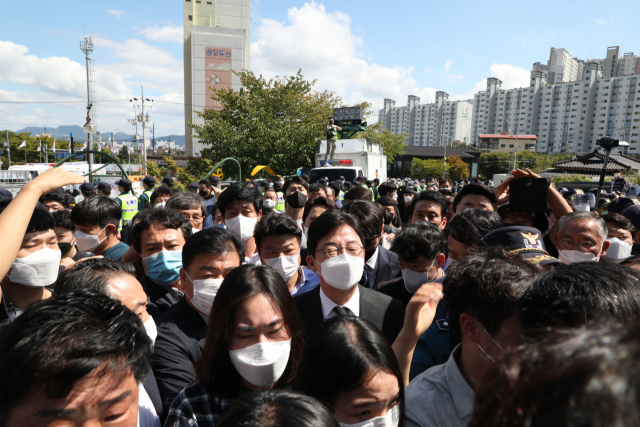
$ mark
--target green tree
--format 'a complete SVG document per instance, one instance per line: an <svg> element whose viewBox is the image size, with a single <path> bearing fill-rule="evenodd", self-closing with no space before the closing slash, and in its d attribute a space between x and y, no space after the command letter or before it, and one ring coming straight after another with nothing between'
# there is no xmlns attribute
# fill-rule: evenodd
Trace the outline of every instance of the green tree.
<svg viewBox="0 0 640 427"><path fill-rule="evenodd" d="M128 165L129 159L129 149L126 145L122 145L119 151L118 152L117 157L122 164L127 163Z"/></svg>
<svg viewBox="0 0 640 427"><path fill-rule="evenodd" d="M462 179L469 178L470 173L469 170L469 165L463 161L461 157L457 156L448 156L446 166L446 173L449 178L455 181L461 180Z"/></svg>
<svg viewBox="0 0 640 427"><path fill-rule="evenodd" d="M353 138L371 138L379 140L384 150L384 154L386 154L388 162L392 162L396 156L401 156L406 145L407 137L413 134L408 133L394 134L391 129L384 128L380 122L379 122L367 127L366 131L356 133Z"/></svg>
<svg viewBox="0 0 640 427"><path fill-rule="evenodd" d="M229 88L213 89L214 96L224 108L219 111L208 109L198 115L206 122L201 126L190 123L201 143L210 146L206 154L210 160L216 162L226 157L233 157L238 161L245 172L258 165L267 165L283 176L295 173L298 167L313 167L313 157L317 149L317 140L324 138L324 125L327 117L332 114L332 109L340 104L341 99L330 92L317 92L312 89L316 81L306 81L300 71L295 75L281 78L277 77L269 80L245 70L240 72L234 72L240 79L243 88L238 93ZM235 175L234 167L226 164L223 168L225 175Z"/></svg>
<svg viewBox="0 0 640 427"><path fill-rule="evenodd" d="M414 178L420 179L437 178L442 177L442 169L443 167L442 160L434 159L430 159L424 160L416 158L413 158L411 164L411 177Z"/></svg>

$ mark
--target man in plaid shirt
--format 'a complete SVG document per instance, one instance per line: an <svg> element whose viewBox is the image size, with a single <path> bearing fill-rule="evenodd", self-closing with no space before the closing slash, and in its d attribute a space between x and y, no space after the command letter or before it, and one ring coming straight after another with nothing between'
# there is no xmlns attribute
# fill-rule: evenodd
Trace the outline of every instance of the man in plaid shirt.
<svg viewBox="0 0 640 427"><path fill-rule="evenodd" d="M616 191L625 194L629 188L629 185L625 178L621 177L621 170L614 170L614 178L611 183L610 193Z"/></svg>

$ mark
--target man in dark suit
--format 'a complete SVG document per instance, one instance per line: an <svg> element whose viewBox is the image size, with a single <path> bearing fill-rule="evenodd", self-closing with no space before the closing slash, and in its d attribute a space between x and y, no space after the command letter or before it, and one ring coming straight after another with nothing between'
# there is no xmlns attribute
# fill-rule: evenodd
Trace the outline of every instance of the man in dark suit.
<svg viewBox="0 0 640 427"><path fill-rule="evenodd" d="M370 321L380 330L390 343L394 342L403 326L404 318L404 308L401 302L372 290L358 285L364 270L365 249L363 244L364 238L360 224L353 215L340 211L335 210L326 212L311 223L308 233L308 245L309 253L307 260L309 268L318 274L321 286L294 298L305 329L308 335L312 334L316 327L329 318L342 315L354 315Z"/></svg>
<svg viewBox="0 0 640 427"><path fill-rule="evenodd" d="M345 205L342 211L354 215L359 221L364 237L365 256L364 273L362 279L358 284L371 289L378 289L380 283L394 279L401 274L397 256L396 254L379 245L381 239L384 223L385 210L383 206L369 200L355 200Z"/></svg>
<svg viewBox="0 0 640 427"><path fill-rule="evenodd" d="M173 400L179 392L196 380L194 364L199 357L204 347L208 319L215 295L225 276L233 269L240 265L240 261L244 256L244 246L239 238L229 231L218 228L211 228L196 233L185 245L182 252L183 267L180 271L181 280L184 285L185 295L179 302L168 309L158 320L158 336L156 340L154 358L152 366L158 384L165 415Z"/></svg>

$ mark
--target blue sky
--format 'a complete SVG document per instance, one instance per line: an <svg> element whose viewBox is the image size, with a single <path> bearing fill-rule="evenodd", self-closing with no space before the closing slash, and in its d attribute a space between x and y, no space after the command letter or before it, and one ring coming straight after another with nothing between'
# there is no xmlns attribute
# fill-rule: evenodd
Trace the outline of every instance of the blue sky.
<svg viewBox="0 0 640 427"><path fill-rule="evenodd" d="M435 90L445 90L455 99L467 99L484 86L485 77L494 76L503 80L503 87L525 86L533 61L547 62L550 47L565 48L580 59L604 57L608 46L620 45L621 52L640 51L636 29L640 7L637 1L620 1L610 8L601 2L502 1L484 2L462 1L439 2L413 1L388 2L359 0L310 2L289 0L252 0L252 71L268 76L294 74L300 67L305 77L318 79L316 88L333 90L349 104L368 99L377 110L386 96L404 105L408 94L420 95L423 103L432 101ZM55 2L36 0L26 12L24 2L1 2L0 14L6 18L0 28L0 101L73 101L85 98L84 57L78 46L84 32L94 37L98 93L98 100L121 100L98 105L98 125L104 131L120 130L131 133L126 121L134 113L127 99L138 94L142 84L146 94L160 101L182 103L182 2L178 0L85 2L63 0ZM48 104L0 104L0 129L16 130L26 126L83 124L84 110L82 103ZM179 104L156 103L151 114L161 135L184 133L182 108Z"/></svg>

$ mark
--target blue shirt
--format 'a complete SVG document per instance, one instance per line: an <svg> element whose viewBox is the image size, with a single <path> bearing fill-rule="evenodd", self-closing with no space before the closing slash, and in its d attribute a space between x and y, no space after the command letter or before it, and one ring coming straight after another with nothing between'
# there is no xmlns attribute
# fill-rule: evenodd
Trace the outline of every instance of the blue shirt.
<svg viewBox="0 0 640 427"><path fill-rule="evenodd" d="M129 248L129 246L123 242L119 242L119 243L103 252L101 255L105 258L109 259L120 260L122 256L126 253Z"/></svg>
<svg viewBox="0 0 640 427"><path fill-rule="evenodd" d="M309 291L317 287L320 283L319 279L317 274L309 269L300 267L300 270L302 274L301 280L296 285L292 293L292 296L301 294Z"/></svg>

